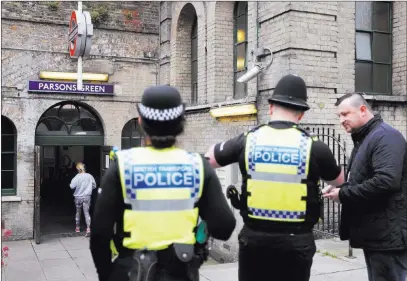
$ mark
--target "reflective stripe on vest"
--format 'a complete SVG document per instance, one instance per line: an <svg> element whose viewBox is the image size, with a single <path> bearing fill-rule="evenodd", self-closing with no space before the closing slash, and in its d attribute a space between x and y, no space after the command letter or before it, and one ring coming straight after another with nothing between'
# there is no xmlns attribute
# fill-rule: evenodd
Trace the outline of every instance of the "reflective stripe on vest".
<svg viewBox="0 0 407 281"><path fill-rule="evenodd" d="M125 201L126 204L131 205L132 210L145 211L177 211L193 209L195 204L196 200L195 198L189 199L184 199L162 200L130 200L126 198Z"/></svg>
<svg viewBox="0 0 407 281"><path fill-rule="evenodd" d="M312 142L311 138L302 132L295 128L283 129L274 129L268 126L263 126L257 130L248 134L246 144L246 169L248 174L247 187L248 195L247 200L247 204L249 212L249 217L266 220L296 222L303 222L306 212L306 208L307 186L301 182L307 179L309 166L310 150Z"/></svg>
<svg viewBox="0 0 407 281"><path fill-rule="evenodd" d="M115 245L114 241L112 240L110 240L110 248L112 255L112 260L114 260L119 254Z"/></svg>
<svg viewBox="0 0 407 281"><path fill-rule="evenodd" d="M198 210L195 205L201 197L203 184L203 168L201 158L198 154L192 154L180 149L173 148L157 150L151 147L143 147L117 152L120 170L120 176L123 189L124 202L132 208L125 210L124 219L124 231L131 234L123 239L123 246L132 249L138 249L145 248L153 250L163 249L174 243L195 244L195 237L193 232L198 220Z"/></svg>

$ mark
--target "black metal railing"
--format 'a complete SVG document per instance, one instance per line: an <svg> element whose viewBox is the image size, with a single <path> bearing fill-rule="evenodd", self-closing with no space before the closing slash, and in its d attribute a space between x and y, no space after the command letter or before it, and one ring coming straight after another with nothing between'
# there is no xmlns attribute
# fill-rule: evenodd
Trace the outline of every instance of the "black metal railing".
<svg viewBox="0 0 407 281"><path fill-rule="evenodd" d="M323 203L321 207L321 218L317 225L313 228L317 236L331 236L335 237L339 236L339 226L341 211L341 205L329 199L323 198ZM310 131L313 135L318 137L322 141L328 145L332 152L339 165L341 165L346 172L347 160L347 156L345 146L345 142L341 141L341 135L336 133L335 129L331 128L319 127L307 127L308 131ZM321 181L321 190L327 185Z"/></svg>

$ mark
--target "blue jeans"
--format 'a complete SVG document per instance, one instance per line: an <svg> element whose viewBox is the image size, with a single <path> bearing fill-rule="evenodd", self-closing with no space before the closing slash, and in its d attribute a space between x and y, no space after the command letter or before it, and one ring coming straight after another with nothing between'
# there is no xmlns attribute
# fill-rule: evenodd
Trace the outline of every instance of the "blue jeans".
<svg viewBox="0 0 407 281"><path fill-rule="evenodd" d="M395 251L372 251L364 250L365 259L366 261L369 281L407 281L407 250Z"/></svg>

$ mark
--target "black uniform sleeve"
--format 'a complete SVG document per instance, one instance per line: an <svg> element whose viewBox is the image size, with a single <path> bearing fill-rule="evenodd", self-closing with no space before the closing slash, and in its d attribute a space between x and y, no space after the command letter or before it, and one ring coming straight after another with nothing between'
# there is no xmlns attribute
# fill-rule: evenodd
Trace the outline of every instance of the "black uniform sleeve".
<svg viewBox="0 0 407 281"><path fill-rule="evenodd" d="M90 248L97 272L99 276L99 281L104 281L108 280L112 267L110 245L110 241L113 236L114 223L118 221L123 214L124 210L124 204L119 176L118 165L116 161L112 161L111 165L106 174L103 178L101 184L101 191L98 195L95 206L95 209L92 218L90 244Z"/></svg>
<svg viewBox="0 0 407 281"><path fill-rule="evenodd" d="M214 151L214 155L217 163L221 166L226 166L230 164L238 162L241 154L244 150L245 146L246 138L245 134L242 134L225 142L219 143L215 145Z"/></svg>
<svg viewBox="0 0 407 281"><path fill-rule="evenodd" d="M353 185L346 183L342 186L339 192L339 198L341 203L345 205L358 205L366 203L370 203L374 200L384 198L387 200L383 195L400 190L403 168L404 157L406 152L406 142L403 136L398 131L394 130L395 131L388 131L377 139L372 145L372 150L371 163L373 170L373 176L360 184Z"/></svg>
<svg viewBox="0 0 407 281"><path fill-rule="evenodd" d="M313 141L311 152L312 156L315 160L319 174L320 177L325 181L331 181L336 179L340 175L341 171L341 166L338 165L336 160L328 145L323 142L319 140Z"/></svg>
<svg viewBox="0 0 407 281"><path fill-rule="evenodd" d="M208 227L208 231L213 238L225 241L229 239L236 225L236 220L230 208L222 191L222 188L218 178L214 170L210 166L207 160L203 158L204 170L204 183L202 195L199 204L199 214L202 219L206 221Z"/></svg>

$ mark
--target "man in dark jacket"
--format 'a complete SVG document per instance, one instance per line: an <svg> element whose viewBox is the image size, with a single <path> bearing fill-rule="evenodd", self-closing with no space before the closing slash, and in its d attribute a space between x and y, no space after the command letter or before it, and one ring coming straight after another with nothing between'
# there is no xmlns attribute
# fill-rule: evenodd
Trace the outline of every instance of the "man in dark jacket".
<svg viewBox="0 0 407 281"><path fill-rule="evenodd" d="M337 101L339 119L346 132L351 134L354 146L348 165L348 182L326 193L324 197L330 198L342 204L342 212L340 230L340 236L342 240L350 240L351 247L363 249L367 266L369 281L389 280L396 281L405 281L407 276L407 152L407 142L400 132L385 123L379 115L375 115L366 100L360 94L346 94Z"/></svg>

